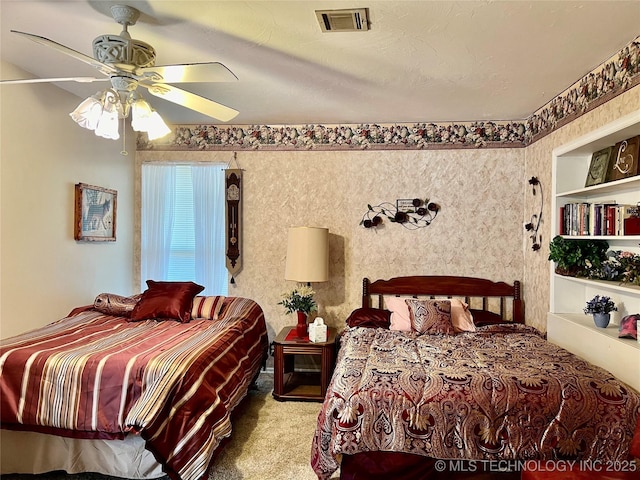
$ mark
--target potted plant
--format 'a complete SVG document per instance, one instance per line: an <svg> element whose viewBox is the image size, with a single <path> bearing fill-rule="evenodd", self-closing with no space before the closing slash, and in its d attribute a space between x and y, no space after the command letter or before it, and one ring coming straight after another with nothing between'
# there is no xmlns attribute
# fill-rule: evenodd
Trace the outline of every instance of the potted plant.
<svg viewBox="0 0 640 480"><path fill-rule="evenodd" d="M610 297L606 296L595 295L591 300L587 301L584 310L584 314L592 314L597 327L604 328L608 326L610 319L610 312L618 310L615 304Z"/></svg>
<svg viewBox="0 0 640 480"><path fill-rule="evenodd" d="M557 274L572 276L589 276L589 271L595 268L599 268L601 263L607 259L608 242L604 240L578 239L567 239L561 236L556 236L550 243L549 250L550 250L548 259L555 262L556 266L555 270Z"/></svg>
<svg viewBox="0 0 640 480"><path fill-rule="evenodd" d="M296 312L298 316L297 331L298 337L305 338L307 331L307 317L310 312L317 311L317 304L314 299L315 291L309 286L299 285L290 292L285 292L282 296L282 300L278 304L284 306L286 314Z"/></svg>

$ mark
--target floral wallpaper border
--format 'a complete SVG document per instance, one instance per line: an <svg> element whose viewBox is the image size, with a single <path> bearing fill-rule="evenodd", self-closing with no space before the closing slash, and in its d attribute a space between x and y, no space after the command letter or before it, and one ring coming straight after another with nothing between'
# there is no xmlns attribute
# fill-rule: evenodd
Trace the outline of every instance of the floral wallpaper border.
<svg viewBox="0 0 640 480"><path fill-rule="evenodd" d="M255 125L244 126L180 125L175 127L174 134L168 143L149 142L144 134L138 136L137 150L220 150L261 149L282 150L315 149L329 150L360 149L382 150L387 149L520 148L527 146L640 83L640 35L615 55L575 83L525 120L501 122L495 121L458 122L448 124L432 123L394 124L323 125L279 126Z"/></svg>

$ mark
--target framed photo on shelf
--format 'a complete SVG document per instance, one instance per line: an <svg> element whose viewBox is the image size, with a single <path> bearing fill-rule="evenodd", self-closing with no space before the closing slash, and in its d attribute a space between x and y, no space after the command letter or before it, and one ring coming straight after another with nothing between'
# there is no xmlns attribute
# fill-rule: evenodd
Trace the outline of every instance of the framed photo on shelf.
<svg viewBox="0 0 640 480"><path fill-rule="evenodd" d="M613 147L610 146L593 153L586 180L585 187L596 185L603 183L607 180L607 176Z"/></svg>
<svg viewBox="0 0 640 480"><path fill-rule="evenodd" d="M638 158L640 151L640 136L636 136L617 143L614 147L609 167L609 173L607 179L609 181L619 180L628 177L638 175Z"/></svg>
<svg viewBox="0 0 640 480"><path fill-rule="evenodd" d="M74 236L74 240L89 242L116 241L116 218L117 196L116 190L99 187L78 182L75 186Z"/></svg>

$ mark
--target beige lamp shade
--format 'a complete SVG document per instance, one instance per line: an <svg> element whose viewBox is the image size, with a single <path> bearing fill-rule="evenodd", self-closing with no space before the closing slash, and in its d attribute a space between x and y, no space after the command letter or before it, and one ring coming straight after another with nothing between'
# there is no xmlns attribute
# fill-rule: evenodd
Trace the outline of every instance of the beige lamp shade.
<svg viewBox="0 0 640 480"><path fill-rule="evenodd" d="M316 227L294 227L289 229L285 273L285 279L300 282L324 282L329 280L329 260L328 229Z"/></svg>

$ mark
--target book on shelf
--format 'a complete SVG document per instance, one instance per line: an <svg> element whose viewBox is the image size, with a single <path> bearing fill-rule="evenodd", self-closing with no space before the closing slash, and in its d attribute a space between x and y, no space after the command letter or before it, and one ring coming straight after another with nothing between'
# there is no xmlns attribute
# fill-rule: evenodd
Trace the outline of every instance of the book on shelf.
<svg viewBox="0 0 640 480"><path fill-rule="evenodd" d="M590 235L590 230L591 204L584 202L579 203L569 203L560 208L560 222L559 226L561 234L566 235L575 236Z"/></svg>
<svg viewBox="0 0 640 480"><path fill-rule="evenodd" d="M625 220L632 217L638 217L638 205L618 205L616 212L616 235L623 235L627 234L625 227Z"/></svg>
<svg viewBox="0 0 640 480"><path fill-rule="evenodd" d="M605 205L604 208L605 221L604 222L605 225L603 235L607 235L610 236L615 234L615 215L617 207L616 205Z"/></svg>
<svg viewBox="0 0 640 480"><path fill-rule="evenodd" d="M632 227L631 231L627 231L632 223L627 219L640 217L640 206L630 204L618 204L614 201L603 201L598 203L578 202L568 203L559 207L559 220L558 227L560 235L577 236L613 236L636 235L636 229Z"/></svg>

